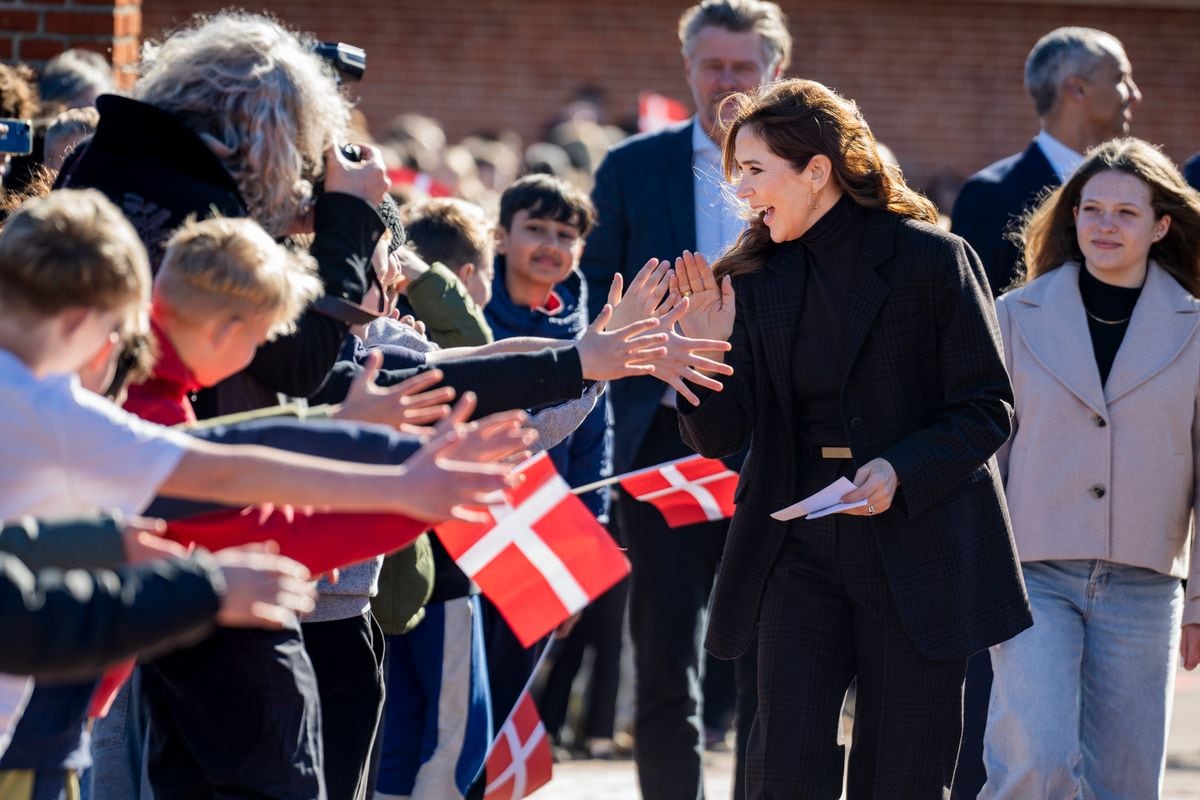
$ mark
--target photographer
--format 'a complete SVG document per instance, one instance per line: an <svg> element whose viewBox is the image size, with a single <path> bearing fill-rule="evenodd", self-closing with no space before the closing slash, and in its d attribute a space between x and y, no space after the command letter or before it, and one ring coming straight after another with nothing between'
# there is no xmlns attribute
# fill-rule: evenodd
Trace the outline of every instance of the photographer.
<svg viewBox="0 0 1200 800"><path fill-rule="evenodd" d="M326 62L314 52L315 43L264 17L225 11L212 17L198 17L148 55L131 99L105 94L96 103L102 117L93 140L64 166L58 185L99 188L125 212L146 245L155 271L166 239L189 215L251 216L276 238L311 230L316 235L311 250L327 295L300 318L297 333L263 346L248 369L201 394L195 409L201 418L275 404L277 393L304 398L318 389L335 361L347 330L346 302L358 304L366 289L365 267L384 226L374 209L389 187L384 166L375 149L360 147L361 160L353 163L335 146L344 141L350 108ZM324 174L324 191L314 198L313 185Z"/></svg>

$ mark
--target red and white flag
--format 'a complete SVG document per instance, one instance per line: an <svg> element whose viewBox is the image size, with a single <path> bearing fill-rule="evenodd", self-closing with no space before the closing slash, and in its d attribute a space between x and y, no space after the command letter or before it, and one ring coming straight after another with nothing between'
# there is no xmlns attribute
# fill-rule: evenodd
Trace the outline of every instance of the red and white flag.
<svg viewBox="0 0 1200 800"><path fill-rule="evenodd" d="M484 800L518 800L528 796L551 780L552 772L552 755L546 731L527 687L501 729L486 762L486 786Z"/></svg>
<svg viewBox="0 0 1200 800"><path fill-rule="evenodd" d="M639 132L654 132L662 129L674 123L688 119L692 116L687 106L683 103L673 98L644 89L639 95L638 128Z"/></svg>
<svg viewBox="0 0 1200 800"><path fill-rule="evenodd" d="M730 518L734 511L734 494L739 474L730 470L720 461L696 455L630 474L619 481L622 488L638 500L651 503L660 511L671 528Z"/></svg>
<svg viewBox="0 0 1200 800"><path fill-rule="evenodd" d="M500 612L524 647L529 647L615 584L630 571L630 564L609 535L558 474L544 451L525 463L520 470L526 478L519 486L506 492L507 503L487 507L492 523L451 521L435 528L436 534L461 569L472 578Z"/></svg>

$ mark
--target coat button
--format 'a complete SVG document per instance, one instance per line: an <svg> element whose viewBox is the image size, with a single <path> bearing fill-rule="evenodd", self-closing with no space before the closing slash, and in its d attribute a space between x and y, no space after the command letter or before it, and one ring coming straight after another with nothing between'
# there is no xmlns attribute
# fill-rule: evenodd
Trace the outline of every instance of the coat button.
<svg viewBox="0 0 1200 800"><path fill-rule="evenodd" d="M1106 426L1107 424L1106 420L1099 414L1095 414L1093 418L1096 426L1102 428Z"/></svg>
<svg viewBox="0 0 1200 800"><path fill-rule="evenodd" d="M1089 491L1093 496L1097 498L1101 498L1105 495L1106 491L1105 487L1101 485L1097 484L1092 486Z"/></svg>
<svg viewBox="0 0 1200 800"><path fill-rule="evenodd" d="M863 422L861 418L856 416L850 420L850 427L854 430L858 431L863 429Z"/></svg>

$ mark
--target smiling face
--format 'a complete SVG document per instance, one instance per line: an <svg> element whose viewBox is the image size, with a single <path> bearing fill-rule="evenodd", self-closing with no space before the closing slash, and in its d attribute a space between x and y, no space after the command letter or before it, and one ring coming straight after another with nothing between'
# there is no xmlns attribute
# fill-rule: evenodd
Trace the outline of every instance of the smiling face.
<svg viewBox="0 0 1200 800"><path fill-rule="evenodd" d="M737 183L737 198L744 200L769 229L772 241L778 243L796 239L805 233L830 206L830 202L819 197L819 193L828 186L829 162L825 156L814 156L803 169L796 170L789 161L773 153L752 127L742 127L738 131L735 143L735 159L738 172ZM815 201L817 209L810 208Z"/></svg>
<svg viewBox="0 0 1200 800"><path fill-rule="evenodd" d="M565 279L578 262L584 246L584 238L578 225L542 217L531 217L528 210L522 209L514 213L510 227L506 229L502 226L497 227L497 252L506 256L506 281L512 297L524 296L532 290L548 294L553 287Z"/></svg>
<svg viewBox="0 0 1200 800"><path fill-rule="evenodd" d="M689 55L685 59L685 74L701 124L706 132L716 131L717 110L722 100L731 94L751 91L761 84L778 77L779 72L769 61L762 37L755 31L734 32L720 27L710 25L701 29L691 42Z"/></svg>
<svg viewBox="0 0 1200 800"><path fill-rule="evenodd" d="M1081 191L1079 205L1074 208L1078 244L1084 256L1086 267L1097 278L1107 283L1123 286L1139 286L1144 279L1149 251L1153 243L1166 234L1171 221L1169 216L1155 217L1150 187L1140 179L1127 173L1110 170L1098 173L1085 183Z"/></svg>

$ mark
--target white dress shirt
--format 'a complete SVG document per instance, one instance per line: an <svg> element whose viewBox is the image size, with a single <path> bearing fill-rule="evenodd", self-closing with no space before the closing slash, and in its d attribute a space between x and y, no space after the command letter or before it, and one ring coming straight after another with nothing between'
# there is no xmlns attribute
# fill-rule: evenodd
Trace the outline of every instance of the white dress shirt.
<svg viewBox="0 0 1200 800"><path fill-rule="evenodd" d="M1067 179L1083 160L1084 156L1069 147L1049 134L1043 129L1039 133L1035 140L1056 173L1060 181L1065 183Z"/></svg>

